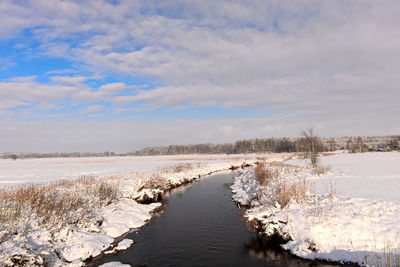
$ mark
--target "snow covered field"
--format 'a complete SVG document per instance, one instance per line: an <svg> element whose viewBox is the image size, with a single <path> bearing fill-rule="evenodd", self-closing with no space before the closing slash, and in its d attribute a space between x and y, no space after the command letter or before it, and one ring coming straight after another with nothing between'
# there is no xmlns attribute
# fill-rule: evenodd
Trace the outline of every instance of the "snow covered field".
<svg viewBox="0 0 400 267"><path fill-rule="evenodd" d="M347 261L369 266L400 266L400 153L396 152L383 153L339 154L320 158L321 165L331 166L331 171L323 175L316 175L304 160L290 160L280 167L280 177L263 186L256 180L253 170L248 171L236 179L232 187L235 200L242 204L251 206L246 214L249 220L258 219L262 225L262 231L269 235L278 234L289 241L282 246L297 256L312 259L317 258L343 262ZM283 183L288 188L299 181L307 183L310 187L299 201L291 201L286 206L278 205L278 200L270 197L275 194L279 195Z"/></svg>
<svg viewBox="0 0 400 267"><path fill-rule="evenodd" d="M239 158L244 156L230 155L180 155L176 156L151 156L137 157L133 156L121 157L99 157L77 158L54 158L32 159L18 159L14 161L10 159L0 159L0 188L11 187L25 183L51 182L56 180L65 179L75 179L84 176L89 176L104 177L125 174L133 172L147 172L154 171L184 163L195 163L222 162L231 159ZM254 154L245 157L256 157Z"/></svg>
<svg viewBox="0 0 400 267"><path fill-rule="evenodd" d="M380 201L400 201L400 152L391 152L381 153L378 152L374 153L348 154L340 154L332 156L319 158L321 165L332 166L332 172L330 175L310 178L315 184L315 188L321 193L326 193L332 185L340 196L358 198L362 198Z"/></svg>

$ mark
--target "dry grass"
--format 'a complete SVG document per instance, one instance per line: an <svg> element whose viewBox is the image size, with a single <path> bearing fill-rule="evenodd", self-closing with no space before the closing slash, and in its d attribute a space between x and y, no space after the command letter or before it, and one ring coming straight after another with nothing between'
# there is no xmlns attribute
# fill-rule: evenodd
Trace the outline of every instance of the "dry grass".
<svg viewBox="0 0 400 267"><path fill-rule="evenodd" d="M331 171L332 167L330 166L316 166L318 167L314 168L314 172L319 175L324 174L325 174L330 171Z"/></svg>
<svg viewBox="0 0 400 267"><path fill-rule="evenodd" d="M30 185L12 190L4 191L0 191L0 225L4 226L1 230L5 230L9 232L14 232L30 223L33 219L48 229L58 229L67 224L75 224L83 220L98 208L109 204L119 196L119 191L117 186L91 177L85 177L81 179L70 181L63 180L53 184L47 185Z"/></svg>
<svg viewBox="0 0 400 267"><path fill-rule="evenodd" d="M261 185L266 186L272 181L275 179L277 179L279 175L279 172L275 169L268 167L264 161L262 161L258 163L254 171L254 174L256 179L260 184Z"/></svg>
<svg viewBox="0 0 400 267"><path fill-rule="evenodd" d="M393 247L391 243L386 243L384 247L384 250L382 254L372 254L368 256L365 257L365 265L367 266L384 267L400 267L400 245L396 248Z"/></svg>
<svg viewBox="0 0 400 267"><path fill-rule="evenodd" d="M305 179L296 181L287 180L285 176L289 173L296 171L296 168L290 166L286 166L280 162L274 162L268 165L264 162L259 162L254 171L255 179L260 183L261 187L259 188L258 197L260 199L264 198L273 203L278 203L281 207L285 207L289 202L294 201L298 203L309 201L311 191L310 186ZM282 177L281 173L286 173Z"/></svg>
<svg viewBox="0 0 400 267"><path fill-rule="evenodd" d="M194 168L195 167L194 164L193 164L187 163L189 164L183 164L177 165L172 167L172 172L180 173L181 172L190 170Z"/></svg>
<svg viewBox="0 0 400 267"><path fill-rule="evenodd" d="M170 183L168 179L164 177L159 174L155 173L154 172L151 176L143 185L138 191L142 190L143 189L157 189L166 190L170 188Z"/></svg>
<svg viewBox="0 0 400 267"><path fill-rule="evenodd" d="M308 184L304 179L303 181L299 181L295 183L281 183L277 188L275 196L276 201L278 202L281 207L285 207L290 201L294 201L298 203L305 202L309 199L309 195L310 189Z"/></svg>
<svg viewBox="0 0 400 267"><path fill-rule="evenodd" d="M160 171L170 173L179 173L201 167L201 164L199 163L187 163L183 164L179 164L171 167L166 168Z"/></svg>

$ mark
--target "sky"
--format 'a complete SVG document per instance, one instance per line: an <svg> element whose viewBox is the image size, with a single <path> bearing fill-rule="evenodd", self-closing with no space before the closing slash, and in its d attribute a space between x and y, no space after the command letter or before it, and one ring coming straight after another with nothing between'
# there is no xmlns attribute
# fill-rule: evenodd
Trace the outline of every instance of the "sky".
<svg viewBox="0 0 400 267"><path fill-rule="evenodd" d="M6 152L105 151L128 152L146 147L172 144L230 142L241 139L276 137L297 137L302 129L314 128L315 133L322 136L373 135L400 134L400 30L400 0L295 0L291 1L273 0L119 0L28 0L0 0L0 15L2 22L0 29L0 151Z"/></svg>

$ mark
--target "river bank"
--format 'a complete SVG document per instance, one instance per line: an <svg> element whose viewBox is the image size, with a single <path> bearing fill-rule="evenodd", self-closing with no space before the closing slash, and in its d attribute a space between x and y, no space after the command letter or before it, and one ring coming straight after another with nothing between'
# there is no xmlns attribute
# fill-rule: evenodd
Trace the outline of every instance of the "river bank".
<svg viewBox="0 0 400 267"><path fill-rule="evenodd" d="M400 168L398 164L400 158L400 154L396 152L389 153L339 154L321 158L321 164L330 165L330 170L323 175L308 167L308 163L300 160L289 161L284 164L266 164L265 169L272 175L267 182L258 178L254 168L246 171L236 178L232 188L234 200L247 208L245 216L247 220L252 222L258 227L258 231L269 237L280 237L282 248L297 256L308 259L318 259L341 262L350 262L365 266L400 266L399 244L400 236L400 201L397 188L400 188Z"/></svg>

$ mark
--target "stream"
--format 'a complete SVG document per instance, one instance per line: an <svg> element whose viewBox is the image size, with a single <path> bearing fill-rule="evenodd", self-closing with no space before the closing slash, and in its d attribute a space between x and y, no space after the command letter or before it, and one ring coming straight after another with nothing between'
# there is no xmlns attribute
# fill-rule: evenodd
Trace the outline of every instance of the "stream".
<svg viewBox="0 0 400 267"><path fill-rule="evenodd" d="M205 177L191 184L181 186L164 195L164 205L161 214L155 217L142 229L129 233L125 238L133 239L136 243L126 250L117 254L105 255L89 264L89 266L97 266L104 263L116 261L134 266L283 266L325 266L340 266L331 264L302 260L289 254L266 243L262 237L249 229L243 217L243 211L237 207L231 198L230 184L235 173L226 173Z"/></svg>

